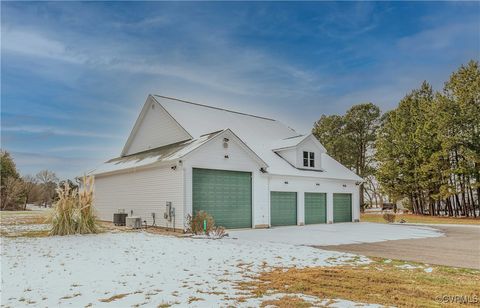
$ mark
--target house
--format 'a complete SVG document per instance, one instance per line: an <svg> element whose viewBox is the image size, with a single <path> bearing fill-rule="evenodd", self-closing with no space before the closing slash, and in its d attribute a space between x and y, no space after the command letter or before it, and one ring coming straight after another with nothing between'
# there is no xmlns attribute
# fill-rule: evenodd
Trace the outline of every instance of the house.
<svg viewBox="0 0 480 308"><path fill-rule="evenodd" d="M100 220L112 221L114 213L121 211L141 217L147 224L184 230L187 215L203 210L212 215L217 224L230 228L253 228L358 221L360 216L359 203L359 185L362 179L328 155L323 145L311 134L301 134L280 122L272 119L157 95L149 95L119 157L110 160L93 171L95 178L95 206Z"/></svg>

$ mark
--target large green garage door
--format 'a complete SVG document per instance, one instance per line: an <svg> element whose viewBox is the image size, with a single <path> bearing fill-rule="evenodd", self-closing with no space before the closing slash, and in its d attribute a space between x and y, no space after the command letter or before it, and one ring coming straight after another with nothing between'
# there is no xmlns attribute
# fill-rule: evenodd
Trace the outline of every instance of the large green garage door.
<svg viewBox="0 0 480 308"><path fill-rule="evenodd" d="M276 226L297 225L297 196L295 192L271 192L271 225Z"/></svg>
<svg viewBox="0 0 480 308"><path fill-rule="evenodd" d="M305 193L305 224L315 224L326 223L326 193Z"/></svg>
<svg viewBox="0 0 480 308"><path fill-rule="evenodd" d="M334 218L334 222L351 222L352 220L352 201L351 194L337 193L338 194L333 194L333 206Z"/></svg>
<svg viewBox="0 0 480 308"><path fill-rule="evenodd" d="M245 172L220 170L202 169L193 168L193 181L192 185L193 195L192 197L193 213L202 210L212 215L215 221L216 225L228 228L252 228L252 196L251 173Z"/></svg>

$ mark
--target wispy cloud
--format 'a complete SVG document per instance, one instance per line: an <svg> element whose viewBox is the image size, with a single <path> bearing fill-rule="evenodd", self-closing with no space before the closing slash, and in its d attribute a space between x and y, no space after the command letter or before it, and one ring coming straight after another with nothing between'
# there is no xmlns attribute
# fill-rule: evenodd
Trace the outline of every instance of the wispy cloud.
<svg viewBox="0 0 480 308"><path fill-rule="evenodd" d="M308 87L317 88L316 75L306 70L272 57L258 50L232 44L224 35L208 39L206 45L200 45L196 48L208 54L208 50L215 50L216 54L222 57L214 59L207 57L193 61L185 61L183 56L178 60L171 59L171 55L167 54L170 59L164 58L160 55L153 58L130 54L123 45L115 49L99 50L94 46L77 48L76 45L52 38L48 33L24 29L18 29L14 26L8 25L2 28L3 43L2 48L3 52L60 61L102 69L132 74L144 74L165 77L174 78L229 93L244 95L260 94L267 95L283 93L292 95ZM278 86L271 86L276 90L269 90L249 78L255 74L269 83L278 84ZM290 85L279 87L285 80L290 80Z"/></svg>
<svg viewBox="0 0 480 308"><path fill-rule="evenodd" d="M96 138L119 139L122 137L114 134L109 134L96 132L92 131L86 131L70 129L65 127L38 126L26 125L22 125L20 126L10 126L2 127L2 132L18 132L36 134L50 135L65 136L70 136L85 137Z"/></svg>
<svg viewBox="0 0 480 308"><path fill-rule="evenodd" d="M479 3L452 3L354 2L250 3L206 3L200 6L188 3L144 2L114 4L110 2L3 2L1 26L2 86L2 145L19 156L18 167L31 173L45 164L66 174L78 174L69 166L81 164L87 169L107 155L116 155L122 146L148 93L157 93L276 118L300 131L307 132L322 113L344 113L351 105L370 100L385 110L393 107L403 95L424 80L429 80L437 90L452 71L472 58L478 59L480 44L480 22L478 18Z"/></svg>
<svg viewBox="0 0 480 308"><path fill-rule="evenodd" d="M22 54L30 56L47 58L49 59L65 61L78 64L86 63L87 59L85 56L75 53L72 48L67 48L63 43L53 39L51 39L37 32L26 30L17 29L14 27L7 26L2 25L2 51L18 54Z"/></svg>
<svg viewBox="0 0 480 308"><path fill-rule="evenodd" d="M47 150L47 152L55 153L62 152L84 152L105 153L115 153L119 152L119 148L118 147L106 146L101 146L89 144L85 144L87 145L80 145L62 146L52 147Z"/></svg>
<svg viewBox="0 0 480 308"><path fill-rule="evenodd" d="M471 44L479 49L478 41L478 37L480 30L479 22L466 20L466 21L453 24L443 25L430 28L402 38L397 43L400 48L406 51L413 52L427 51L432 52L449 50L458 43L463 44L466 42L462 38L469 37L472 39ZM477 36L477 42L473 39ZM477 29L476 34L474 29Z"/></svg>

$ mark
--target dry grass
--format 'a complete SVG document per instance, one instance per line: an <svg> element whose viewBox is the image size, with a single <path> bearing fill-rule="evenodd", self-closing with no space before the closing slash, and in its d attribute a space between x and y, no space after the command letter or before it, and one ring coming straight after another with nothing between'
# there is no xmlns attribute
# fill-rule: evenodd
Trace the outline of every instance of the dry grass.
<svg viewBox="0 0 480 308"><path fill-rule="evenodd" d="M52 226L50 231L50 235L58 235L85 234L98 233L100 230L94 214L93 205L93 191L94 181L93 177L85 177L83 179L83 188L79 191L70 187L68 183L57 189L58 199L54 206L52 214L49 220Z"/></svg>
<svg viewBox="0 0 480 308"><path fill-rule="evenodd" d="M125 293L121 294L117 294L112 296L108 298L103 299L99 299L100 302L105 302L107 303L115 301L123 298L131 294L129 293Z"/></svg>
<svg viewBox="0 0 480 308"><path fill-rule="evenodd" d="M0 211L0 225L5 225L3 226L12 225L37 224L45 224L49 213L49 211Z"/></svg>
<svg viewBox="0 0 480 308"><path fill-rule="evenodd" d="M190 304L197 301L204 301L204 299L202 298L197 297L193 296L190 296L188 300L188 304Z"/></svg>
<svg viewBox="0 0 480 308"><path fill-rule="evenodd" d="M475 224L480 225L480 218L464 218L444 217L420 215L410 214L396 214L396 219L397 223L403 219L408 223L415 223L438 224ZM361 221L363 222L386 223L381 214L363 213L365 214L361 214Z"/></svg>
<svg viewBox="0 0 480 308"><path fill-rule="evenodd" d="M480 296L480 271L437 266L432 266L433 272L425 272L424 267L411 269L404 269L397 267L406 263L394 261L386 264L383 259L373 258L374 262L366 266L356 266L318 267L301 269L293 268L286 270L280 268L273 271L261 273L255 281L240 283L240 288L248 291L255 296L262 296L270 292L292 294L303 294L317 297L321 299L344 299L356 302L379 304L401 307L456 307L458 303L443 304L438 301L438 296L451 295L463 295L472 298ZM277 300L276 305L282 307L291 307L292 298ZM479 305L472 302L470 306ZM413 265L418 265L411 262L407 263Z"/></svg>
<svg viewBox="0 0 480 308"><path fill-rule="evenodd" d="M47 230L40 230L38 231L26 231L13 233L9 233L4 231L0 231L0 235L3 237L9 238L28 237L30 238L45 237L49 236L49 231Z"/></svg>
<svg viewBox="0 0 480 308"><path fill-rule="evenodd" d="M267 300L262 302L261 307L270 307L272 306L282 308L297 308L308 307L312 307L312 304L296 296L285 296L279 299L269 300Z"/></svg>

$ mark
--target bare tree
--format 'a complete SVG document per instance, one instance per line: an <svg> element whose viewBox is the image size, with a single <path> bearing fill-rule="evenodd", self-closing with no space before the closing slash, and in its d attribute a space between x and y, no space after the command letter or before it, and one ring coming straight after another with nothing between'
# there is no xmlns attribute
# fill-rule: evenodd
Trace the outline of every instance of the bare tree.
<svg viewBox="0 0 480 308"><path fill-rule="evenodd" d="M33 202L38 201L41 197L41 190L39 186L37 178L30 175L27 175L22 178L23 180L23 191L25 199L24 204L24 211L26 208L27 204Z"/></svg>
<svg viewBox="0 0 480 308"><path fill-rule="evenodd" d="M43 204L45 207L50 204L52 203L55 194L55 190L57 185L58 179L55 174L54 172L47 170L43 170L38 173L37 173L36 177L38 180L40 184L42 192L42 200Z"/></svg>

